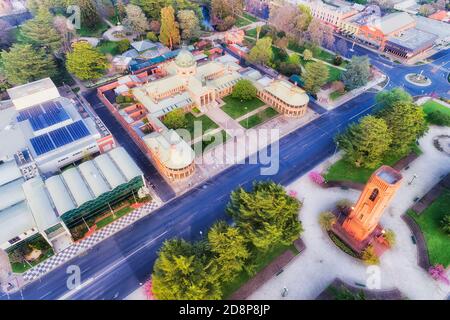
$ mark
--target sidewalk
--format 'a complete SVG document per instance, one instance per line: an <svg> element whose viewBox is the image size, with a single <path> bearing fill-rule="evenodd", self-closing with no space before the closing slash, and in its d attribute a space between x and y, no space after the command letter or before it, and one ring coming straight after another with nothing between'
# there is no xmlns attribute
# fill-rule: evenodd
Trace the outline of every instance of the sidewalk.
<svg viewBox="0 0 450 320"><path fill-rule="evenodd" d="M24 284L34 281L77 256L88 250L107 238L142 218L158 208L159 204L152 200L141 207L115 221L96 232L90 236L80 241L75 243L69 247L32 268L22 274L17 276L20 280L18 281Z"/></svg>

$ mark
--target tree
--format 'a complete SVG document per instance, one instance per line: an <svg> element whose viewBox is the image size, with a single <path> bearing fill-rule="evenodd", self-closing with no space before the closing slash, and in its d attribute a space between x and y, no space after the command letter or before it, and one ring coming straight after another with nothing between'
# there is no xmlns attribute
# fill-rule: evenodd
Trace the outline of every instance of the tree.
<svg viewBox="0 0 450 320"><path fill-rule="evenodd" d="M323 85L327 82L329 75L329 71L327 66L323 63L319 61L314 61L316 62L311 62L307 63L305 68L305 72L303 76L306 90L314 94L318 92Z"/></svg>
<svg viewBox="0 0 450 320"><path fill-rule="evenodd" d="M421 137L428 130L428 126L426 122L425 115L422 108L412 103L404 102L396 102L391 108L383 110L381 113L382 118L385 120L390 132L392 133L392 142L390 147L393 154L400 155L405 155L410 151L411 147L419 137Z"/></svg>
<svg viewBox="0 0 450 320"><path fill-rule="evenodd" d="M392 136L385 121L373 116L366 116L357 124L353 124L343 133L337 139L339 146L345 153L344 158L357 167L374 168L378 166L382 160L383 156L389 148L392 141Z"/></svg>
<svg viewBox="0 0 450 320"><path fill-rule="evenodd" d="M288 195L282 186L269 181L263 181L254 183L252 192L248 192L241 188L232 192L231 196L231 200L227 208L227 211L235 221L236 225L244 236L251 244L255 248L260 251L266 251L281 244L286 245L291 244L294 240L298 238L302 230L301 224L298 219L298 215L301 205L297 199Z"/></svg>
<svg viewBox="0 0 450 320"><path fill-rule="evenodd" d="M309 61L313 59L313 55L311 51L309 49L305 49L303 52L303 59L307 61Z"/></svg>
<svg viewBox="0 0 450 320"><path fill-rule="evenodd" d="M2 51L0 59L2 62L2 68L7 80L9 84L18 85L38 80L43 78L55 76L56 74L56 67L53 58L45 53L44 49L35 49L29 44L14 44L9 51Z"/></svg>
<svg viewBox="0 0 450 320"><path fill-rule="evenodd" d="M276 30L284 32L288 36L298 40L303 37L303 34L307 27L309 23L307 14L301 11L299 7L291 4L285 4L278 8L271 9L269 20L270 25L274 26Z"/></svg>
<svg viewBox="0 0 450 320"><path fill-rule="evenodd" d="M161 9L165 7L168 1L164 0L131 0L130 2L131 4L139 6L144 12L149 19L154 20L158 20L160 19Z"/></svg>
<svg viewBox="0 0 450 320"><path fill-rule="evenodd" d="M62 42L62 38L56 29L53 24L53 18L47 9L41 8L38 12L36 16L32 19L24 23L21 28L19 38L21 42L30 44L37 48L44 48L48 52L58 52L61 48Z"/></svg>
<svg viewBox="0 0 450 320"><path fill-rule="evenodd" d="M152 290L155 297L160 300L201 300L220 299L222 295L220 287L220 276L215 263L211 263L205 244L200 242L192 244L180 239L172 239L164 243L155 262L152 277Z"/></svg>
<svg viewBox="0 0 450 320"><path fill-rule="evenodd" d="M376 253L374 248L373 245L369 245L363 252L362 255L362 259L366 265L378 265L379 263L379 258Z"/></svg>
<svg viewBox="0 0 450 320"><path fill-rule="evenodd" d="M208 239L211 250L214 254L214 260L220 270L222 282L232 281L242 269L250 254L246 246L246 240L238 228L229 226L224 221L220 221L212 226L212 227L208 233Z"/></svg>
<svg viewBox="0 0 450 320"><path fill-rule="evenodd" d="M233 98L247 101L256 98L257 92L257 90L250 80L242 79L237 82L233 88L232 95Z"/></svg>
<svg viewBox="0 0 450 320"><path fill-rule="evenodd" d="M174 10L172 6L168 6L170 7L165 7L161 9L161 27L160 31L159 40L165 45L172 49L174 45L178 45L180 42L180 36L178 23L175 21Z"/></svg>
<svg viewBox="0 0 450 320"><path fill-rule="evenodd" d="M244 4L244 0L211 0L211 14L214 24L219 20L223 20L229 16L234 17L241 14L243 10Z"/></svg>
<svg viewBox="0 0 450 320"><path fill-rule="evenodd" d="M56 31L60 34L62 42L62 48L63 52L66 52L71 50L71 41L75 36L75 30L74 26L70 23L69 22L67 18L63 16L56 16L53 21L53 27L54 25Z"/></svg>
<svg viewBox="0 0 450 320"><path fill-rule="evenodd" d="M319 225L326 231L330 231L332 227L336 222L336 218L334 214L332 212L328 211L324 212L322 212L319 216Z"/></svg>
<svg viewBox="0 0 450 320"><path fill-rule="evenodd" d="M234 26L236 22L236 19L232 16L228 16L223 19L224 20L219 20L216 25L216 29L221 32L228 30Z"/></svg>
<svg viewBox="0 0 450 320"><path fill-rule="evenodd" d="M117 50L119 53L123 53L129 49L130 45L130 41L127 39L123 39L117 42Z"/></svg>
<svg viewBox="0 0 450 320"><path fill-rule="evenodd" d="M142 34L147 30L150 28L149 22L148 21L144 13L140 7L132 4L129 4L125 7L126 17L123 21L123 24L128 28L134 32L138 34Z"/></svg>
<svg viewBox="0 0 450 320"><path fill-rule="evenodd" d="M190 39L198 37L200 30L199 20L197 16L193 10L182 10L177 13L177 17L181 31L181 38L185 40L190 40Z"/></svg>
<svg viewBox="0 0 450 320"><path fill-rule="evenodd" d="M67 54L66 66L69 72L73 73L77 77L82 80L86 80L97 79L101 77L109 67L109 64L105 55L101 53L96 49L92 47L89 43L83 42L79 42L74 44L73 48L73 52Z"/></svg>
<svg viewBox="0 0 450 320"><path fill-rule="evenodd" d="M389 91L383 91L379 92L376 96L376 101L380 109L384 109L392 107L395 104L399 102L412 103L413 99L411 95L401 88L397 87Z"/></svg>
<svg viewBox="0 0 450 320"><path fill-rule="evenodd" d="M251 62L259 64L268 65L272 64L273 58L272 43L272 39L269 37L265 37L263 38L258 40L253 48L250 50L248 58Z"/></svg>
<svg viewBox="0 0 450 320"><path fill-rule="evenodd" d="M147 40L149 40L153 42L157 42L158 40L158 39L157 35L153 32L148 32L146 36Z"/></svg>
<svg viewBox="0 0 450 320"><path fill-rule="evenodd" d="M370 69L370 65L369 60L367 56L353 56L347 66L347 70L341 74L341 78L344 83L349 90L352 90L359 87L366 85L369 80L371 74Z"/></svg>
<svg viewBox="0 0 450 320"><path fill-rule="evenodd" d="M100 23L101 19L97 11L97 8L93 1L94 0L68 0L68 4L75 5L79 7L80 8L81 16L81 25L88 28L95 29L98 24Z"/></svg>
<svg viewBox="0 0 450 320"><path fill-rule="evenodd" d="M155 34L160 32L161 23L157 20L152 20L150 23L150 30L154 32Z"/></svg>
<svg viewBox="0 0 450 320"><path fill-rule="evenodd" d="M163 122L168 128L173 129L185 128L187 126L187 122L184 111L181 109L175 109L164 116Z"/></svg>

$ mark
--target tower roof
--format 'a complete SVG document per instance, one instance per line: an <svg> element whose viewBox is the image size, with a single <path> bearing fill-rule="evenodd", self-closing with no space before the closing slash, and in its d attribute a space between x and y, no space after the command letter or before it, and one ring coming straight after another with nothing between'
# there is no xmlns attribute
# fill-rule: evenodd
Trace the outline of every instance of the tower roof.
<svg viewBox="0 0 450 320"><path fill-rule="evenodd" d="M192 53L186 49L182 49L177 56L175 60L176 65L180 67L185 68L190 67L196 64L196 61Z"/></svg>

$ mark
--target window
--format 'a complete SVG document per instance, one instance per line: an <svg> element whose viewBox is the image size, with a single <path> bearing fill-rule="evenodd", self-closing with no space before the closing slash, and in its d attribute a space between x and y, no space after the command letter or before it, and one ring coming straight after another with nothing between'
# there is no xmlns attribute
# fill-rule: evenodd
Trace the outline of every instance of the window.
<svg viewBox="0 0 450 320"><path fill-rule="evenodd" d="M374 189L371 194L369 198L372 202L373 201L377 198L379 191L378 189Z"/></svg>

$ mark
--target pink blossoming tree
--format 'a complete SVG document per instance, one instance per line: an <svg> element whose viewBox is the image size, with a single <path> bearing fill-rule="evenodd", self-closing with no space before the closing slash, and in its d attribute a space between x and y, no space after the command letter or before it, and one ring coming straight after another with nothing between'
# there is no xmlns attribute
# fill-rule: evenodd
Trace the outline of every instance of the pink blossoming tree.
<svg viewBox="0 0 450 320"><path fill-rule="evenodd" d="M325 180L323 176L319 173L315 171L311 171L308 175L311 181L319 185L323 185L325 182Z"/></svg>
<svg viewBox="0 0 450 320"><path fill-rule="evenodd" d="M448 285L450 285L450 281L447 276L446 274L446 270L443 265L439 264L437 264L435 265L430 267L428 271L431 277L435 280L440 281Z"/></svg>

